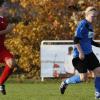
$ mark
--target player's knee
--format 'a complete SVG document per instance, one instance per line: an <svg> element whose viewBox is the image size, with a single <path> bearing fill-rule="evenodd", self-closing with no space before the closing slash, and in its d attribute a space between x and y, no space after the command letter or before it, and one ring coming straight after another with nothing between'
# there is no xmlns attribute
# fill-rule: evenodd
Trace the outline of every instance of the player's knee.
<svg viewBox="0 0 100 100"><path fill-rule="evenodd" d="M86 77L82 77L81 80L83 82L87 81L86 80Z"/></svg>
<svg viewBox="0 0 100 100"><path fill-rule="evenodd" d="M5 60L6 65L7 65L11 68L13 68L15 64L15 63L14 59L10 58Z"/></svg>
<svg viewBox="0 0 100 100"><path fill-rule="evenodd" d="M83 83L84 82L87 80L87 74L85 73L81 74L80 75L80 79Z"/></svg>

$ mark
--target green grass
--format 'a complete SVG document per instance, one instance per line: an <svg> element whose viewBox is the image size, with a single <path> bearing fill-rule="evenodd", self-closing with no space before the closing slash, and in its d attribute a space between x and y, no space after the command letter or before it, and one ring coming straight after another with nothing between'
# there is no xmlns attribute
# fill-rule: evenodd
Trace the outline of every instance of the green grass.
<svg viewBox="0 0 100 100"><path fill-rule="evenodd" d="M7 83L6 86L7 91L7 95L4 96L0 94L0 100L95 100L94 97L94 91L93 82L89 83L83 83L74 85L70 85L66 91L64 95L61 95L59 91L59 88L60 82L57 81L53 82L48 81L50 82L45 81L47 82L40 83L42 82L32 83L34 84L30 83Z"/></svg>

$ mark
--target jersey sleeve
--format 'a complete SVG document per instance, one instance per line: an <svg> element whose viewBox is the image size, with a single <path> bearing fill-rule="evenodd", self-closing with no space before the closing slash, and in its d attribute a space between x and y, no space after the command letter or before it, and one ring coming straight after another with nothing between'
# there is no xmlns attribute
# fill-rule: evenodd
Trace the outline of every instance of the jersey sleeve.
<svg viewBox="0 0 100 100"><path fill-rule="evenodd" d="M85 21L81 21L78 25L75 32L75 37L80 38L80 39L83 38L83 34L86 30L85 23L86 25Z"/></svg>

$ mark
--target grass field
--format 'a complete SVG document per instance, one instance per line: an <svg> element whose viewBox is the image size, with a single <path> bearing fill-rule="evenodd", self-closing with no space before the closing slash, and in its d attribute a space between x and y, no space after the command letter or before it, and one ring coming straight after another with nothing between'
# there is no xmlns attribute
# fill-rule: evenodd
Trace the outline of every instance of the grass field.
<svg viewBox="0 0 100 100"><path fill-rule="evenodd" d="M42 82L28 83L7 83L6 86L7 91L7 95L4 96L0 94L0 100L95 100L94 97L94 91L93 82L87 83L83 83L75 85L70 85L64 95L61 95L59 91L59 88L60 82L56 81L57 82L49 82L45 81L47 82L44 82L40 83Z"/></svg>

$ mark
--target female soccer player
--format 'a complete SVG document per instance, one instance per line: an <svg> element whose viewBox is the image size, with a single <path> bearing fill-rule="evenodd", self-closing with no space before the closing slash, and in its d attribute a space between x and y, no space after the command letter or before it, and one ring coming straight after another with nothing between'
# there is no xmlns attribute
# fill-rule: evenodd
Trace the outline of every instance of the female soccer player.
<svg viewBox="0 0 100 100"><path fill-rule="evenodd" d="M74 47L73 58L72 62L74 67L76 68L74 69L77 69L79 73L83 73L86 74L88 70L90 70L94 72L95 78L95 97L100 99L100 65L99 61L93 52L92 48L92 44L93 45L97 47L100 47L100 44L99 44L94 41L93 42L93 37L94 33L92 23L95 19L95 16L97 16L97 11L95 7L88 7L85 11L85 19L84 19L81 21L80 22L76 30L74 40ZM65 90L68 85L66 82L66 80L62 82L60 88L61 94L64 94Z"/></svg>
<svg viewBox="0 0 100 100"><path fill-rule="evenodd" d="M6 94L5 85L4 84L6 80L7 80L9 76L12 72L13 67L15 63L14 60L13 55L8 51L10 50L6 50L8 49L4 46L5 36L5 35L12 31L12 30L14 26L13 24L8 24L7 19L2 15L6 13L7 13L7 9L4 7L2 7L3 2L0 2L0 63L5 63L5 66L3 71L0 77L0 92L5 95Z"/></svg>

